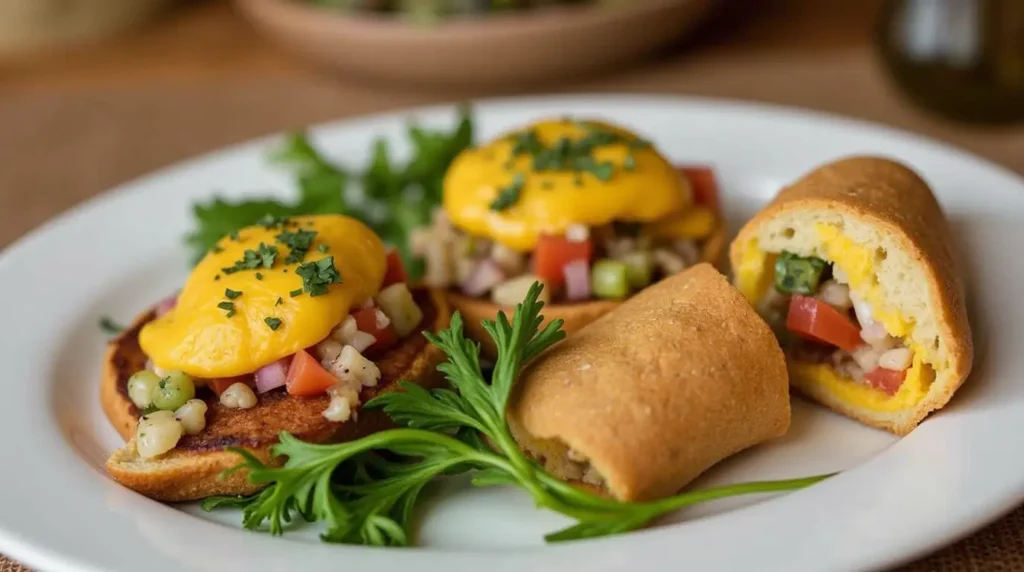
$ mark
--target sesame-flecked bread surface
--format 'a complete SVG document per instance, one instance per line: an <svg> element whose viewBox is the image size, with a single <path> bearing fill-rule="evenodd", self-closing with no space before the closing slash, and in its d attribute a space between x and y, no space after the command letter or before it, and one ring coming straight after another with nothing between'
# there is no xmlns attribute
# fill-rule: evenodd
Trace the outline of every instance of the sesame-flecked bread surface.
<svg viewBox="0 0 1024 572"><path fill-rule="evenodd" d="M509 409L510 423L517 440L559 478L582 479L593 468L608 493L623 501L649 500L672 495L721 459L786 432L790 421L788 381L783 353L770 329L735 288L710 264L700 264L651 286L550 349L524 371Z"/></svg>
<svg viewBox="0 0 1024 572"><path fill-rule="evenodd" d="M931 412L945 405L970 372L973 356L972 338L967 316L963 282L958 270L950 229L940 205L924 180L908 167L887 158L860 156L845 158L820 166L781 191L772 202L743 227L730 247L730 260L734 269L741 267L751 248L773 253L785 251L832 260L818 229L825 225L870 253L871 282L889 310L896 312L909 323L908 344L918 349L936 374L933 383L920 401L904 409L883 411L850 403L810 379L794 374L792 382L799 391L835 410L870 425L906 435Z"/></svg>

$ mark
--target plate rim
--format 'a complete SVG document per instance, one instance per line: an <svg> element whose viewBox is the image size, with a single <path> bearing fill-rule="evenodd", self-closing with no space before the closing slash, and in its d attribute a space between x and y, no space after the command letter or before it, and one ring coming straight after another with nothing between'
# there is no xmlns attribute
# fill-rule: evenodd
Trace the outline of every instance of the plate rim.
<svg viewBox="0 0 1024 572"><path fill-rule="evenodd" d="M1005 167L968 151L912 132L862 119L846 117L830 113L768 103L750 102L735 99L618 93L596 94L560 94L552 96L519 96L483 99L474 102L474 109L503 109L509 107L529 108L587 104L616 106L625 103L647 103L672 107L710 108L717 113L739 112L774 116L775 120L817 120L833 124L830 129L857 129L910 141L928 151L961 156L982 167L1024 184L1020 175ZM0 252L0 274L4 273L10 260L31 249L34 243L70 221L102 209L107 203L116 202L152 181L167 177L174 172L208 163L215 164L229 155L239 155L264 146L281 137L278 133L249 139L180 160L126 181L58 213L39 226L12 242ZM947 527L948 534L937 536L926 543L916 543L916 549L905 551L899 559L883 559L886 566L908 562L969 535L1015 509L1024 499L1024 478L1011 505L1004 499L990 499L991 506L975 506L972 522ZM37 547L0 521L0 552L32 566L64 570L96 569L86 563L70 561L58 548ZM363 124L405 120L410 117L451 114L452 103L404 108L367 115L353 116L311 125L310 130L316 137L331 131L359 128ZM814 489L790 494L798 496Z"/></svg>

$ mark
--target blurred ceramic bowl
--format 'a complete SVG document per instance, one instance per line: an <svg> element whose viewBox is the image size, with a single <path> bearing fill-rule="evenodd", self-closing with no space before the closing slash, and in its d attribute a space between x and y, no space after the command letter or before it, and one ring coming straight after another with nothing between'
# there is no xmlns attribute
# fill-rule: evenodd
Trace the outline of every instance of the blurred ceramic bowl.
<svg viewBox="0 0 1024 572"><path fill-rule="evenodd" d="M98 39L130 29L146 21L175 0L0 0L0 53L12 53L23 52L60 45L79 43Z"/></svg>
<svg viewBox="0 0 1024 572"><path fill-rule="evenodd" d="M593 5L566 5L545 7L519 12L448 19L429 25L418 25L392 15L333 11L299 0L236 0L237 5L258 28L276 41L318 63L345 73L391 81L426 84L516 85L545 82L569 76L588 74L612 68L650 53L687 33L699 22L717 0L634 0L611 6Z"/></svg>

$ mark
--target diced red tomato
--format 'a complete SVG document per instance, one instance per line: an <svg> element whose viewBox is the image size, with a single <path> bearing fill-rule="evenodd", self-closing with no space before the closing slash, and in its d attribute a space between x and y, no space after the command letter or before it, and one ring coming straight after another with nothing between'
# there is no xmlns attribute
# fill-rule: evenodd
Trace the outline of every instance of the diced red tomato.
<svg viewBox="0 0 1024 572"><path fill-rule="evenodd" d="M384 278L382 288L398 283L406 282L409 278L398 250L392 249L388 252L387 259L387 264Z"/></svg>
<svg viewBox="0 0 1024 572"><path fill-rule="evenodd" d="M253 376L242 376L210 379L206 380L207 386L219 396L222 392L232 385L239 382L254 387L255 383Z"/></svg>
<svg viewBox="0 0 1024 572"><path fill-rule="evenodd" d="M791 299L786 324L787 329L802 336L829 344L851 352L864 343L860 336L859 328L850 318L828 304L813 297L798 295L794 295Z"/></svg>
<svg viewBox="0 0 1024 572"><path fill-rule="evenodd" d="M890 395L894 395L898 391L905 379L907 370L897 371L879 367L865 374L865 380L873 387Z"/></svg>
<svg viewBox="0 0 1024 572"><path fill-rule="evenodd" d="M355 319L359 330L374 336L376 338L376 342L368 348L365 353L369 356L379 355L396 344L398 340L397 333L390 321L387 326L383 328L378 327L377 318L378 308L367 308L355 311L352 315Z"/></svg>
<svg viewBox="0 0 1024 572"><path fill-rule="evenodd" d="M287 393L294 396L307 397L321 395L338 382L334 376L321 366L317 359L305 351L298 351L294 356L289 367L286 382Z"/></svg>
<svg viewBox="0 0 1024 572"><path fill-rule="evenodd" d="M532 260L532 267L533 273L540 277L549 288L556 288L561 286L564 282L563 268L574 261L589 261L592 253L592 244L590 240L582 241L571 241L563 236L542 235L534 252Z"/></svg>
<svg viewBox="0 0 1024 572"><path fill-rule="evenodd" d="M714 171L710 167L702 166L682 166L678 168L687 178L690 182L694 195L694 200L696 204L708 207L715 212L719 210L718 185Z"/></svg>

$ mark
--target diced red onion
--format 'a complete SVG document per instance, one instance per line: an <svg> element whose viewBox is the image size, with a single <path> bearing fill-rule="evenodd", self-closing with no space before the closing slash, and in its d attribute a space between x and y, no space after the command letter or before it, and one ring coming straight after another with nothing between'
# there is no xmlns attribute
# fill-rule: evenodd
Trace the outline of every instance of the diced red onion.
<svg viewBox="0 0 1024 572"><path fill-rule="evenodd" d="M566 296L569 301L578 301L590 298L590 272L588 260L577 260L566 264L563 268L563 274L565 278Z"/></svg>
<svg viewBox="0 0 1024 572"><path fill-rule="evenodd" d="M262 394L276 388L284 386L286 382L288 369L291 359L291 355L259 369L255 373L255 381L257 393Z"/></svg>
<svg viewBox="0 0 1024 572"><path fill-rule="evenodd" d="M162 317L168 313L176 306L177 300L177 293L160 301L155 307L155 313L156 317Z"/></svg>
<svg viewBox="0 0 1024 572"><path fill-rule="evenodd" d="M464 293L470 296L481 296L487 293L495 286L505 280L504 274L495 261L488 259L484 259L477 263L467 277L461 284L461 288Z"/></svg>

